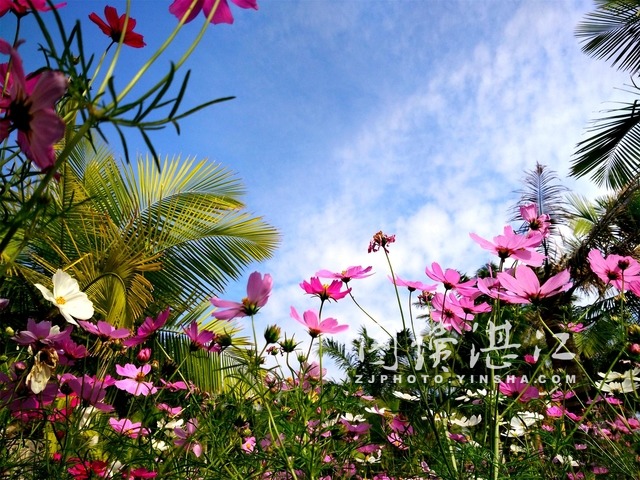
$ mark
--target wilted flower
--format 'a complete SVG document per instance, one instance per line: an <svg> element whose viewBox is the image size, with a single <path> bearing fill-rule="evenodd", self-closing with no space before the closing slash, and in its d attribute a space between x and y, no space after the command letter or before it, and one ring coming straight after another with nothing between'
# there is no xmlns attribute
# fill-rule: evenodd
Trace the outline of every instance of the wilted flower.
<svg viewBox="0 0 640 480"><path fill-rule="evenodd" d="M53 293L41 284L34 284L41 292L45 299L57 306L60 312L67 321L75 325L79 325L74 318L86 320L92 317L94 313L93 305L84 292L80 291L78 282L67 273L58 269L52 278L53 282Z"/></svg>
<svg viewBox="0 0 640 480"><path fill-rule="evenodd" d="M377 252L381 248L387 253L389 253L387 246L395 241L395 235L387 235L380 231L373 236L368 248L368 253Z"/></svg>

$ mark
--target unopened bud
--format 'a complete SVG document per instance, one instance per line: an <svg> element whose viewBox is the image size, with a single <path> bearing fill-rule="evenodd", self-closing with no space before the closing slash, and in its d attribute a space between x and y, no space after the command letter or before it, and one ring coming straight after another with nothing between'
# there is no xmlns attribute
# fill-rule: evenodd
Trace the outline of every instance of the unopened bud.
<svg viewBox="0 0 640 480"><path fill-rule="evenodd" d="M281 332L281 328L275 325L271 325L266 328L264 334L265 341L269 344L274 344L278 342L280 338Z"/></svg>
<svg viewBox="0 0 640 480"><path fill-rule="evenodd" d="M292 338L286 338L286 335L284 339L284 340L280 341L279 343L284 353L290 353L294 352L297 346L297 344L292 336Z"/></svg>

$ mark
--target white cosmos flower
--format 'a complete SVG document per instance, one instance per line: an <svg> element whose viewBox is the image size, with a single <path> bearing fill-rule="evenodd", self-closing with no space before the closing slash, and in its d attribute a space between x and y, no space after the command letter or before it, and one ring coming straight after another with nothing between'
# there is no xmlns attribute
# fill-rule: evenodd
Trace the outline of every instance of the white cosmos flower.
<svg viewBox="0 0 640 480"><path fill-rule="evenodd" d="M409 401L419 401L420 399L419 397L401 392L399 391L394 391L393 394L395 397Z"/></svg>
<svg viewBox="0 0 640 480"><path fill-rule="evenodd" d="M84 292L80 291L78 282L67 273L58 269L52 278L53 282L53 292L40 284L34 284L41 292L46 300L50 301L59 308L60 312L67 321L77 326L78 325L74 318L84 320L90 319L94 313L93 305Z"/></svg>
<svg viewBox="0 0 640 480"><path fill-rule="evenodd" d="M482 415L473 415L468 418L464 416L460 418L454 418L450 420L451 423L462 427L471 427L479 424L482 420Z"/></svg>

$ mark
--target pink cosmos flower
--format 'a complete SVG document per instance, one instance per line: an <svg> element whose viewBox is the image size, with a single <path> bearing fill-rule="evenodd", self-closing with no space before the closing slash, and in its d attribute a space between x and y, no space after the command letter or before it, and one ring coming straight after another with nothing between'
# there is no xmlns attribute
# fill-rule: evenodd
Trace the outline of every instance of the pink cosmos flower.
<svg viewBox="0 0 640 480"><path fill-rule="evenodd" d="M88 18L97 25L103 33L111 38L113 43L118 43L122 37L123 44L136 48L141 48L146 45L142 35L133 31L136 25L136 20L123 14L119 18L115 7L110 6L105 6L104 11L106 22L99 17L96 13L91 13ZM126 24L126 32L125 29L125 22Z"/></svg>
<svg viewBox="0 0 640 480"><path fill-rule="evenodd" d="M531 266L541 266L546 256L534 250L541 244L543 237L539 232L530 234L529 236L519 235L514 232L511 226L504 226L504 235L499 235L493 238L493 242L490 242L480 237L474 233L470 233L470 237L475 241L483 248L494 253L502 260L510 258Z"/></svg>
<svg viewBox="0 0 640 480"><path fill-rule="evenodd" d="M131 338L124 340L123 343L126 347L133 347L143 343L152 335L166 324L171 310L168 308L161 312L156 319L149 317L147 317L143 323L138 327L136 335Z"/></svg>
<svg viewBox="0 0 640 480"><path fill-rule="evenodd" d="M106 341L125 338L130 336L131 332L126 328L115 329L112 325L105 321L98 321L97 325L87 321L79 320L78 322L81 327L87 331L99 337L101 340Z"/></svg>
<svg viewBox="0 0 640 480"><path fill-rule="evenodd" d="M65 92L67 88L67 79L61 72L48 70L40 73L37 82L29 91L21 60L17 52L9 43L0 38L0 53L10 56L11 60L9 73L11 81L2 86L7 95L0 98L0 112L4 112L4 118L0 119L0 142L5 140L13 129L17 131L17 143L26 156L30 160L43 170L53 167L55 160L53 145L62 138L65 130L65 124L55 111L55 105ZM4 76L0 81L4 82Z"/></svg>
<svg viewBox="0 0 640 480"><path fill-rule="evenodd" d="M604 258L601 252L597 249L592 249L588 255L588 260L592 271L606 284L611 284L616 288L621 291L631 287L630 283L640 281L640 265L636 260L631 257L625 257L618 255L612 254Z"/></svg>
<svg viewBox="0 0 640 480"><path fill-rule="evenodd" d="M212 314L215 318L222 320L230 320L234 318L254 315L268 302L272 287L272 278L270 274L265 274L263 278L259 272L253 272L249 277L247 285L247 296L240 302L234 302L220 299L213 297L210 301L215 307L224 309L226 310L216 311Z"/></svg>
<svg viewBox="0 0 640 480"><path fill-rule="evenodd" d="M538 389L530 385L522 380L522 377L518 377L508 376L506 382L500 381L499 387L499 391L506 396L511 397L519 397L518 402L526 403L531 400L539 398L539 393Z"/></svg>
<svg viewBox="0 0 640 480"><path fill-rule="evenodd" d="M193 321L188 328L183 328L184 332L190 340L192 345L195 349L199 348L206 349L208 348L207 344L208 344L214 339L215 333L207 330L198 331L198 325L197 321Z"/></svg>
<svg viewBox="0 0 640 480"><path fill-rule="evenodd" d="M142 427L141 422L133 422L130 420L125 418L121 420L118 420L114 418L109 418L109 425L118 433L129 437L135 439L140 436L144 436L148 435L149 431L148 429Z"/></svg>
<svg viewBox="0 0 640 480"><path fill-rule="evenodd" d="M342 283L340 280L334 280L329 285L321 283L318 277L312 277L309 282L303 281L300 285L303 290L307 293L318 297L321 301L332 300L336 301L342 299L351 292L350 288L344 291L341 291Z"/></svg>
<svg viewBox="0 0 640 480"><path fill-rule="evenodd" d="M241 446L241 450L246 453L251 453L254 451L256 443L256 438L252 436L244 439Z"/></svg>
<svg viewBox="0 0 640 480"><path fill-rule="evenodd" d="M34 10L37 11L47 11L53 8L59 8L65 6L67 2L60 3L52 7L51 8L46 0L0 0L0 18L10 11L11 11L18 17L24 16Z"/></svg>
<svg viewBox="0 0 640 480"><path fill-rule="evenodd" d="M437 262L433 262L430 270L428 266L424 268L426 275L433 280L442 283L446 291L447 290L455 290L466 295L469 289L475 285L475 280L472 280L461 282L461 274L456 270L448 268L443 271L442 267Z"/></svg>
<svg viewBox="0 0 640 480"><path fill-rule="evenodd" d="M324 333L333 334L338 333L347 329L348 329L348 325L338 325L337 319L331 318L327 318L321 321L319 321L318 313L313 310L304 311L302 319L294 307L291 307L291 317L307 327L309 332L310 336L314 338Z"/></svg>
<svg viewBox="0 0 640 480"><path fill-rule="evenodd" d="M407 281L402 279L396 275L395 280L390 276L388 276L389 280L397 286L401 287L405 287L411 292L418 290L424 292L431 292L436 290L437 286L435 285L429 285L416 281Z"/></svg>
<svg viewBox="0 0 640 480"><path fill-rule="evenodd" d="M202 456L203 449L201 444L193 439L192 438L196 433L198 426L198 422L196 418L192 418L185 423L184 428L178 427L174 428L174 433L176 437L173 443L177 446L184 447L186 450L191 451L198 457Z"/></svg>
<svg viewBox="0 0 640 480"><path fill-rule="evenodd" d="M536 204L530 204L519 207L520 213L525 222L527 222L530 232L538 232L545 238L550 235L550 217L546 214L542 214L538 215L538 209Z"/></svg>
<svg viewBox="0 0 640 480"><path fill-rule="evenodd" d="M121 376L126 377L125 379L116 381L115 385L117 388L128 392L135 396L141 395L146 396L157 393L157 388L153 386L153 383L145 381L145 377L151 370L151 366L146 364L139 368L132 364L126 364L124 367L120 365L116 365L116 372Z"/></svg>
<svg viewBox="0 0 640 480"><path fill-rule="evenodd" d="M30 347L35 352L46 346L52 346L56 349L65 339L70 339L70 335L73 327L69 326L61 332L59 326L53 326L51 322L47 321L37 322L31 318L27 320L27 329L19 332L11 339L20 345Z"/></svg>
<svg viewBox="0 0 640 480"><path fill-rule="evenodd" d="M516 268L514 276L506 272L499 272L497 275L499 281L506 291L501 295L501 299L509 303L518 304L523 304L534 303L543 298L553 296L565 291L571 287L570 274L568 269L561 272L551 277L541 286L538 277L532 269L525 265L521 265Z"/></svg>
<svg viewBox="0 0 640 480"><path fill-rule="evenodd" d="M185 24L191 21L202 11L206 18L209 18L212 10L216 4L216 0L196 0L192 9L191 6L195 0L175 0L170 6L168 10L180 20L184 18ZM211 19L211 23L216 24L223 23L232 24L234 19L228 4L227 0L220 0L218 6ZM231 0L235 5L241 8L250 9L258 10L257 0Z"/></svg>
<svg viewBox="0 0 640 480"><path fill-rule="evenodd" d="M431 302L432 308L431 315L433 320L442 324L445 329L449 331L454 330L460 334L464 331L470 331L472 328L468 322L473 321L473 315L469 315L459 304L457 297L451 293L447 295L440 293L436 293L433 297Z"/></svg>
<svg viewBox="0 0 640 480"><path fill-rule="evenodd" d="M107 388L116 382L112 377L108 376L104 379L99 379L86 374L81 377L67 377L63 376L61 379L82 401L84 406L92 406L104 412L108 412L113 410L112 406L104 402Z"/></svg>
<svg viewBox="0 0 640 480"><path fill-rule="evenodd" d="M361 279L373 275L373 273L368 273L372 270L372 266L363 269L361 266L351 266L346 269L340 272L332 272L328 270L321 270L316 272L315 276L321 278L325 278L340 279L344 284L349 283L353 279Z"/></svg>

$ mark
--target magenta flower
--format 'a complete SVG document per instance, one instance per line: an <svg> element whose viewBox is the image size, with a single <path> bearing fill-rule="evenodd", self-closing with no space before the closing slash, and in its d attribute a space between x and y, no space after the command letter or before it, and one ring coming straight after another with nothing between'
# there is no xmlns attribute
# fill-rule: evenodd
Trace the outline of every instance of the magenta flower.
<svg viewBox="0 0 640 480"><path fill-rule="evenodd" d="M466 295L470 293L469 289L472 289L475 284L475 280L470 280L461 282L461 275L457 270L448 268L443 271L442 267L437 262L433 262L431 271L429 267L425 267L425 274L432 280L442 283L446 291L447 290L455 290Z"/></svg>
<svg viewBox="0 0 640 480"><path fill-rule="evenodd" d="M118 433L129 437L135 439L140 436L144 436L148 435L149 431L148 429L142 427L141 422L133 422L130 420L125 418L121 420L118 420L114 418L109 418L109 425Z"/></svg>
<svg viewBox="0 0 640 480"><path fill-rule="evenodd" d="M52 346L56 348L67 339L70 339L70 335L73 327L69 326L61 332L59 326L52 326L52 323L48 321L37 322L31 318L27 320L27 329L17 333L12 339L20 345L30 347L35 352L46 346Z"/></svg>
<svg viewBox="0 0 640 480"><path fill-rule="evenodd" d="M431 302L432 308L431 315L433 320L442 324L445 329L449 331L454 330L461 335L463 331L470 331L472 327L468 322L473 321L473 315L469 315L460 305L456 296L451 293L447 295L440 293L436 293L433 297Z"/></svg>
<svg viewBox="0 0 640 480"><path fill-rule="evenodd" d="M52 9L53 8L59 8L66 5L66 1L50 7L47 0L0 0L0 18L10 11L11 11L18 17L24 16L34 10L44 12Z"/></svg>
<svg viewBox="0 0 640 480"><path fill-rule="evenodd" d="M507 382L500 381L499 387L499 391L506 396L511 397L518 397L518 402L526 403L531 400L539 398L539 390L525 382L523 382L522 377L517 377L509 376L507 378Z"/></svg>
<svg viewBox="0 0 640 480"><path fill-rule="evenodd" d="M332 318L327 318L321 321L319 320L318 313L313 310L308 310L303 313L303 317L301 318L295 308L291 306L291 317L295 319L308 328L309 335L314 338L324 333L333 334L338 333L347 329L349 325L339 325L336 319Z"/></svg>
<svg viewBox="0 0 640 480"><path fill-rule="evenodd" d="M198 422L196 418L192 418L185 423L184 428L177 427L173 429L176 437L173 443L177 446L184 447L187 451L191 451L198 457L202 456L203 449L201 444L191 438L196 434L198 426Z"/></svg>
<svg viewBox="0 0 640 480"><path fill-rule="evenodd" d="M66 374L61 379L82 401L84 406L92 406L104 412L108 412L113 410L112 406L104 402L107 388L116 382L112 377L108 376L104 379L99 379L85 374L81 377L70 377L64 378Z"/></svg>
<svg viewBox="0 0 640 480"><path fill-rule="evenodd" d="M151 370L151 366L146 364L139 368L132 364L126 364L124 367L120 365L116 365L116 372L121 376L126 377L125 379L116 381L115 385L118 389L126 391L135 396L141 395L146 396L157 393L157 388L153 386L153 383L145 381L145 377Z"/></svg>
<svg viewBox="0 0 640 480"><path fill-rule="evenodd" d="M157 472L148 470L142 466L137 468L131 469L124 473L123 474L123 478L126 480L139 480L153 478L157 477Z"/></svg>
<svg viewBox="0 0 640 480"><path fill-rule="evenodd" d="M4 112L4 118L0 119L0 141L4 141L14 129L17 133L17 143L26 156L30 160L43 170L53 167L55 160L53 145L62 138L65 130L65 124L55 111L55 105L65 92L67 88L67 79L61 72L48 70L41 73L35 85L29 91L21 60L17 52L9 43L0 38L0 53L11 56L10 71L10 82L3 86L6 96L0 97L0 112ZM0 81L5 82L3 77Z"/></svg>
<svg viewBox="0 0 640 480"><path fill-rule="evenodd" d="M546 214L542 214L538 215L538 209L536 204L529 204L519 207L521 216L528 225L530 233L534 232L538 232L545 238L549 236L550 232L550 217Z"/></svg>
<svg viewBox="0 0 640 480"><path fill-rule="evenodd" d="M215 336L214 332L209 331L205 330L198 331L198 326L197 321L193 321L188 328L183 328L183 330L192 343L192 345L195 349L199 348L206 349L208 348L207 344L208 344L213 340Z"/></svg>
<svg viewBox="0 0 640 480"><path fill-rule="evenodd" d="M346 269L340 272L332 272L328 270L321 270L316 272L315 276L321 278L339 279L345 284L354 279L361 279L373 275L373 273L368 273L372 270L372 266L363 269L361 266L351 266Z"/></svg>
<svg viewBox="0 0 640 480"><path fill-rule="evenodd" d="M105 321L98 321L97 325L87 321L77 321L81 327L87 331L99 337L101 340L106 341L125 338L130 336L131 332L126 328L115 329L112 325Z"/></svg>
<svg viewBox="0 0 640 480"><path fill-rule="evenodd" d="M631 287L631 283L640 281L640 265L636 260L631 257L612 254L604 258L601 252L596 249L592 249L588 255L588 260L592 271L606 284L611 284L616 288L621 291Z"/></svg>
<svg viewBox="0 0 640 480"><path fill-rule="evenodd" d="M329 285L321 283L318 277L312 277L309 282L304 281L299 285L306 293L318 297L323 302L327 300L332 300L336 301L342 299L351 292L350 288L344 291L341 291L342 283L340 280L333 280Z"/></svg>
<svg viewBox="0 0 640 480"><path fill-rule="evenodd" d="M538 266L542 265L545 256L534 249L541 244L543 239L542 234L534 232L528 236L519 235L514 232L511 226L504 226L504 235L499 235L493 238L493 243L486 240L480 237L474 233L470 233L470 237L475 241L483 248L494 253L502 260L510 258L531 266Z"/></svg>
<svg viewBox="0 0 640 480"><path fill-rule="evenodd" d="M506 272L499 272L497 276L500 283L505 290L500 298L508 303L521 304L535 303L542 298L553 296L568 290L571 286L570 275L569 270L565 270L551 277L541 286L538 278L534 271L525 265L521 265L516 268L514 277Z"/></svg>
<svg viewBox="0 0 640 480"><path fill-rule="evenodd" d="M123 343L126 347L131 347L139 345L145 342L149 337L166 324L171 310L168 308L161 312L156 319L149 317L147 317L140 327L138 327L136 335L131 338L124 340Z"/></svg>
<svg viewBox="0 0 640 480"><path fill-rule="evenodd" d="M268 301L272 287L272 278L270 274L265 274L263 278L259 272L253 272L249 277L247 285L247 296L240 302L236 302L224 300L215 297L210 300L215 307L224 309L226 310L216 311L212 314L215 318L222 320L230 320L235 318L255 315Z"/></svg>
<svg viewBox="0 0 640 480"><path fill-rule="evenodd" d="M216 0L196 0L192 9L191 6L195 0L175 0L170 6L168 10L180 20L184 18L185 24L191 21L202 11L206 18L209 18L213 9L216 4ZM211 20L211 23L216 24L223 23L232 24L234 19L229 6L227 0L220 0ZM257 0L232 0L233 3L240 8L258 10Z"/></svg>
<svg viewBox="0 0 640 480"><path fill-rule="evenodd" d="M390 276L388 276L389 280L397 286L401 287L405 287L411 292L418 290L424 292L431 292L436 290L437 286L435 285L429 285L416 281L407 281L402 279L396 275L395 280Z"/></svg>

